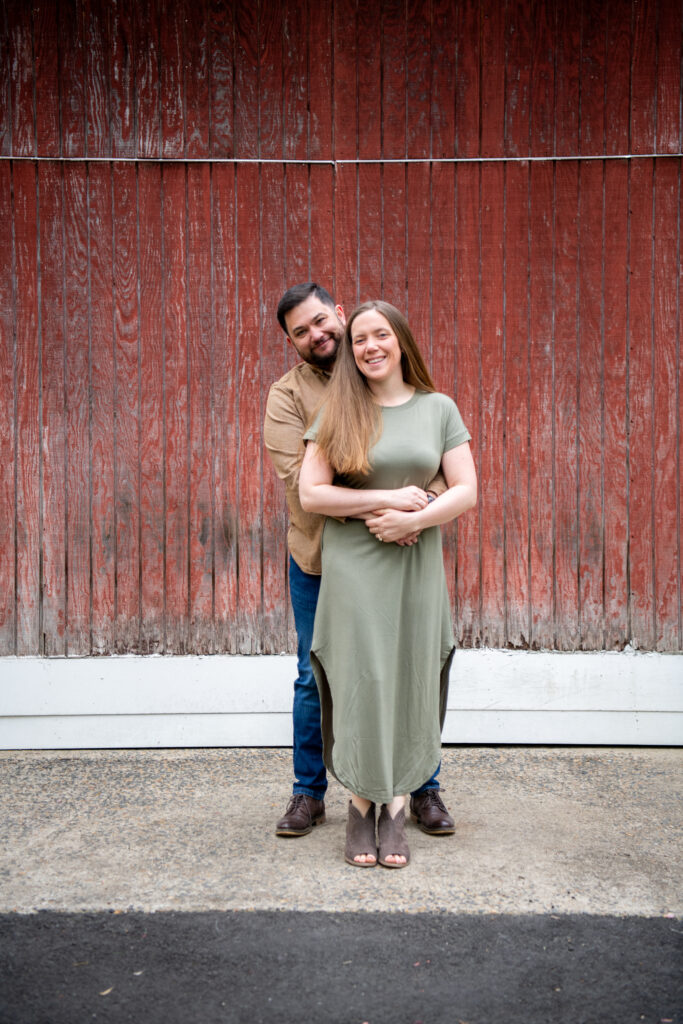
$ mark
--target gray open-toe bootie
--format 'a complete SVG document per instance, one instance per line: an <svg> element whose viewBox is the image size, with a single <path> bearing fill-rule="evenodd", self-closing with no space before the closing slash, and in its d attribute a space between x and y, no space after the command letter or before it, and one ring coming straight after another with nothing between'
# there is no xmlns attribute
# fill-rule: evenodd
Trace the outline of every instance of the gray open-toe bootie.
<svg viewBox="0 0 683 1024"><path fill-rule="evenodd" d="M375 834L375 803L371 804L364 817L349 799L348 816L346 834L345 857L346 862L356 867L375 867L377 862L377 848ZM357 861L353 858L362 854L374 856L374 861Z"/></svg>
<svg viewBox="0 0 683 1024"><path fill-rule="evenodd" d="M386 805L382 805L378 823L379 863L383 866L389 868L401 868L406 867L410 860L410 852L405 835L405 809L403 808L392 818ZM390 862L385 859L390 855L405 856L405 863Z"/></svg>

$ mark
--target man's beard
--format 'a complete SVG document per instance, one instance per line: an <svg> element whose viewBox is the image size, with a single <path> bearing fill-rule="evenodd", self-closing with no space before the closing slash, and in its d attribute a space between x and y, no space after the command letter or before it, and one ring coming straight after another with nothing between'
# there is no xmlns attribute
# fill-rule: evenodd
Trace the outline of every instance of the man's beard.
<svg viewBox="0 0 683 1024"><path fill-rule="evenodd" d="M324 370L331 370L334 365L341 340L339 336L333 335L334 347L331 352L324 355L317 355L315 348L310 352L309 357L306 361L311 365Z"/></svg>

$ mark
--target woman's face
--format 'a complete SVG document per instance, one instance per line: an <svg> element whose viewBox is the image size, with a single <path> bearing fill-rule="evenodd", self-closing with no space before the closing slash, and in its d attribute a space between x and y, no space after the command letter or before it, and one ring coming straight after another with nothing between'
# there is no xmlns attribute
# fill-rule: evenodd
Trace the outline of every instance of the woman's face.
<svg viewBox="0 0 683 1024"><path fill-rule="evenodd" d="M401 351L398 340L388 321L381 313L373 309L360 314L354 319L351 329L352 350L357 368L369 382L384 382L397 374L402 380Z"/></svg>

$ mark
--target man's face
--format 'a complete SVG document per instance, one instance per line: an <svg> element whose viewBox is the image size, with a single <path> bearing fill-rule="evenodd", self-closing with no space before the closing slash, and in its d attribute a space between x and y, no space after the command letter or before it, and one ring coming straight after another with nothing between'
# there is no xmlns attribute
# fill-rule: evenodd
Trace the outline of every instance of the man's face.
<svg viewBox="0 0 683 1024"><path fill-rule="evenodd" d="M322 369L332 369L340 342L343 336L345 319L341 306L336 306L334 310L325 304L313 294L284 315L288 336L298 354L305 362Z"/></svg>

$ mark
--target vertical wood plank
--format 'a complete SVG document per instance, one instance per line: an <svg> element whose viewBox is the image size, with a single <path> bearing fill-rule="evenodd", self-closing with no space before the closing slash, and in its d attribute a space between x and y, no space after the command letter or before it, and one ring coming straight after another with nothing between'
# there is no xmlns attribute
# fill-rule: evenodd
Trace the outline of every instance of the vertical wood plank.
<svg viewBox="0 0 683 1024"><path fill-rule="evenodd" d="M309 96L309 155L311 159L331 159L333 155L333 67L332 0L320 0L308 5L308 36L309 70L308 80Z"/></svg>
<svg viewBox="0 0 683 1024"><path fill-rule="evenodd" d="M582 35L580 77L580 107L579 152L584 155L596 155L605 152L605 71L606 53L605 53L607 22L604 0L583 0Z"/></svg>
<svg viewBox="0 0 683 1024"><path fill-rule="evenodd" d="M653 365L654 395L654 493L655 645L659 651L673 651L679 647L679 591L681 572L677 475L680 471L677 433L680 429L680 400L677 395L678 357L677 332L677 281L679 261L679 188L680 160L660 159L655 163L655 209L654 218L656 237L654 252Z"/></svg>
<svg viewBox="0 0 683 1024"><path fill-rule="evenodd" d="M14 218L16 297L16 429L17 447L16 482L16 654L21 655L37 655L40 651L39 641L40 621L40 459L40 358L37 256L38 231L37 220L36 170L32 164L14 164Z"/></svg>
<svg viewBox="0 0 683 1024"><path fill-rule="evenodd" d="M359 260L358 273L358 285L360 300L380 297L382 286L381 212L381 168L378 164L359 165L359 209L358 228L359 232L358 245Z"/></svg>
<svg viewBox="0 0 683 1024"><path fill-rule="evenodd" d="M555 37L557 44L555 60L555 153L559 156L574 156L578 153L579 139L579 114L580 110L579 87L581 43L581 4L566 4L558 0L556 5L555 24Z"/></svg>
<svg viewBox="0 0 683 1024"><path fill-rule="evenodd" d="M606 161L605 168L604 333L604 497L605 519L604 533L605 617L604 645L606 649L621 648L628 640L628 561L627 390L627 320L628 236L628 166L620 161Z"/></svg>
<svg viewBox="0 0 683 1024"><path fill-rule="evenodd" d="M487 646L498 647L504 645L505 597L504 558L504 468L503 445L504 423L504 388L503 301L504 169L502 163L482 166L481 333L481 372L482 388L481 411L481 477L486 483L480 493L481 525L481 578L482 642Z"/></svg>
<svg viewBox="0 0 683 1024"><path fill-rule="evenodd" d="M406 79L405 83L406 95L406 155L415 159L430 157L430 95L431 77L429 61L431 50L430 30L431 26L431 0L412 0L406 7Z"/></svg>
<svg viewBox="0 0 683 1024"><path fill-rule="evenodd" d="M455 227L455 168L453 164L434 164L432 168L431 195L432 224L431 245L432 356L431 363L433 378L437 389L453 398L455 391L455 255L456 250ZM453 522L442 528L442 542L445 572L452 608L455 598L456 552L455 548L456 526Z"/></svg>
<svg viewBox="0 0 683 1024"><path fill-rule="evenodd" d="M251 165L238 167L236 179L236 205L239 351L238 360L239 402L238 411L239 433L238 468L239 492L238 549L238 651L245 654L260 653L262 649L260 623L262 604L261 484L262 477L260 324L260 231L254 229L254 210L259 210L260 196L259 170Z"/></svg>
<svg viewBox="0 0 683 1024"><path fill-rule="evenodd" d="M275 312L280 298L289 282L286 275L285 240L287 225L285 214L285 168L281 165L263 165L261 183L263 202L261 219L263 300L262 311L262 398L261 413L265 414L265 403L270 384L279 379L287 369L289 345L276 320ZM288 645L288 606L287 585L288 556L286 540L287 514L282 485L276 475L269 458L263 458L263 511L262 524L263 546L263 635L265 648L270 654L286 650ZM312 280L321 280L311 266L309 275ZM300 242L302 248L307 249L303 237ZM328 279L324 275L321 283L326 284ZM311 225L315 218L311 209Z"/></svg>
<svg viewBox="0 0 683 1024"><path fill-rule="evenodd" d="M115 455L116 547L116 650L121 653L139 648L140 634L140 556L139 405L139 318L137 288L139 270L137 256L137 203L136 170L133 165L113 163L114 271L115 326L114 337L116 378L115 383Z"/></svg>
<svg viewBox="0 0 683 1024"><path fill-rule="evenodd" d="M682 145L681 124L682 73L682 56L681 51L683 36L683 6L675 0L661 0L658 12L657 41L657 93L656 97L657 125L655 145L657 153L680 153Z"/></svg>
<svg viewBox="0 0 683 1024"><path fill-rule="evenodd" d="M506 68L505 45L505 10L503 5L493 5L489 7L484 6L482 12L481 59L481 155L487 157L504 156L505 122L505 80ZM520 143L528 152L528 120L527 123L527 135Z"/></svg>
<svg viewBox="0 0 683 1024"><path fill-rule="evenodd" d="M357 255L358 237L357 209L358 193L357 166L348 164L336 167L335 189L335 297L346 309L348 314L359 303L358 280L358 259Z"/></svg>
<svg viewBox="0 0 683 1024"><path fill-rule="evenodd" d="M655 142L656 107L656 23L658 0L643 0L633 4L633 33L631 75L631 152L635 154L650 154L654 152Z"/></svg>
<svg viewBox="0 0 683 1024"><path fill-rule="evenodd" d="M625 154L630 152L630 73L631 51L631 0L606 0L607 24L607 53L605 83L605 108L607 113L605 119L605 151L609 154Z"/></svg>
<svg viewBox="0 0 683 1024"><path fill-rule="evenodd" d="M213 626L213 542L214 532L211 478L212 444L211 387L212 372L211 347L210 243L210 176L208 165L188 165L188 302L187 306L188 346L190 489L189 529L190 631L193 652L210 654L214 649Z"/></svg>
<svg viewBox="0 0 683 1024"><path fill-rule="evenodd" d="M456 8L449 0L432 0L431 64L430 113L431 137L430 152L435 159L455 157L455 104L456 82Z"/></svg>
<svg viewBox="0 0 683 1024"><path fill-rule="evenodd" d="M456 401L472 437L472 451L478 475L481 479L481 432L480 377L481 340L480 327L480 245L481 237L480 214L480 166L466 164L457 166L456 183L456 236L458 240L456 268ZM455 614L456 640L465 647L478 647L481 642L481 562L480 529L481 505L457 522L457 568Z"/></svg>
<svg viewBox="0 0 683 1024"><path fill-rule="evenodd" d="M150 0L143 4L136 4L133 8L135 48L134 58L136 154L140 158L157 158L161 156L160 37L160 19L159 0Z"/></svg>
<svg viewBox="0 0 683 1024"><path fill-rule="evenodd" d="M163 301L165 467L166 471L165 544L165 574L166 620L165 651L169 654L185 654L192 648L189 630L189 569L188 530L189 490L187 421L188 407L188 364L186 318L186 168L182 166L165 166L163 170Z"/></svg>
<svg viewBox="0 0 683 1024"><path fill-rule="evenodd" d="M431 233L431 287L432 321L431 368L436 389L452 397L455 393L456 365L456 312L455 293L456 269L456 212L455 207L456 173L454 164L434 164L432 168L431 193L432 228ZM453 608L456 594L456 523L450 523L440 529L446 583Z"/></svg>
<svg viewBox="0 0 683 1024"><path fill-rule="evenodd" d="M552 427L554 412L552 335L553 251L553 165L541 163L531 165L530 196L530 314L529 318L531 394L530 409L530 435L535 449L530 468L530 503L532 522L530 550L532 647L554 647L555 635L553 616L554 528L553 487L553 434Z"/></svg>
<svg viewBox="0 0 683 1024"><path fill-rule="evenodd" d="M505 79L503 93L505 101L504 118L504 151L507 156L528 155L530 148L530 120L532 89L532 75L533 37L537 15L536 8L524 0L513 0L503 8L501 16L504 20L505 34Z"/></svg>
<svg viewBox="0 0 683 1024"><path fill-rule="evenodd" d="M92 602L91 639L93 654L111 654L114 650L116 557L114 438L115 434L114 299L112 289L113 272L112 165L92 164L88 171L88 217L90 313L89 333L90 359L92 492L90 502L91 526Z"/></svg>
<svg viewBox="0 0 683 1024"><path fill-rule="evenodd" d="M15 655L15 599L16 589L15 566L15 538L16 519L15 496L15 456L16 334L16 296L13 288L16 264L13 232L14 222L12 199L12 164L8 161L0 161L0 246L11 272L0 275L0 460L3 470L0 474L0 506L7 511L0 517L0 656Z"/></svg>
<svg viewBox="0 0 683 1024"><path fill-rule="evenodd" d="M578 349L579 342L578 295L579 245L578 211L579 201L579 167L577 162L559 161L555 169L555 277L554 368L554 420L555 556L555 612L557 644L561 649L576 650L581 644L579 624L579 515L578 492L579 436L578 393L580 367ZM532 508L534 519L539 514Z"/></svg>
<svg viewBox="0 0 683 1024"><path fill-rule="evenodd" d="M81 162L64 166L64 233L65 267L67 454L67 554L68 576L67 601L67 654L84 655L90 653L91 567L90 556L90 501L89 346L87 202L86 167Z"/></svg>
<svg viewBox="0 0 683 1024"><path fill-rule="evenodd" d="M629 254L630 275L628 303L629 315L629 555L631 614L631 643L637 648L654 649L654 639L653 485L654 443L653 420L653 334L652 311L653 271L653 192L654 176L653 161L645 159L631 162L629 209L630 213Z"/></svg>
<svg viewBox="0 0 683 1024"><path fill-rule="evenodd" d="M258 151L259 138L258 127L258 7L249 0L237 0L234 9L235 46L234 55L234 149L236 157L252 158Z"/></svg>
<svg viewBox="0 0 683 1024"><path fill-rule="evenodd" d="M226 5L220 0L210 0L209 11L210 37L210 140L211 156L218 158L231 157L234 153L233 130L233 91L234 41L233 5Z"/></svg>
<svg viewBox="0 0 683 1024"><path fill-rule="evenodd" d="M404 0L387 0L382 5L382 156L387 159L397 159L406 156L406 109L407 105L406 88L406 25ZM340 102L335 90L335 106Z"/></svg>
<svg viewBox="0 0 683 1024"><path fill-rule="evenodd" d="M61 130L61 154L66 157L83 156L86 151L86 59L84 45L85 13L84 6L77 0L60 0L57 30L57 45L59 56L60 120Z"/></svg>
<svg viewBox="0 0 683 1024"><path fill-rule="evenodd" d="M281 0L274 2L262 5L259 22L258 81L258 96L259 128L258 137L259 155L268 159L275 159L284 156L284 145L285 123L283 119L283 72L283 56L284 17Z"/></svg>
<svg viewBox="0 0 683 1024"><path fill-rule="evenodd" d="M431 287L430 242L431 227L430 204L430 164L426 162L407 164L406 179L406 262L407 280L405 313L415 338L427 362L431 361L430 343L431 339Z"/></svg>
<svg viewBox="0 0 683 1024"><path fill-rule="evenodd" d="M140 648L142 654L162 653L164 634L164 480L163 383L164 356L162 332L162 195L160 166L142 164L138 170L139 251L140 381L140 599L141 603Z"/></svg>
<svg viewBox="0 0 683 1024"><path fill-rule="evenodd" d="M162 157L171 159L183 156L185 152L184 122L185 116L185 101L183 76L184 56L184 29L185 7L184 0L165 0L163 12L160 18L160 47L161 145Z"/></svg>
<svg viewBox="0 0 683 1024"><path fill-rule="evenodd" d="M65 389L64 268L62 189L61 167L55 162L38 166L38 190L40 198L40 260L42 421L41 426L42 494L43 523L42 528L42 637L43 653L48 656L63 656L66 652L66 512L65 508L66 488L65 462L66 458Z"/></svg>
<svg viewBox="0 0 683 1024"><path fill-rule="evenodd" d="M529 558L530 529L529 486L530 459L529 444L529 175L529 164L510 163L505 166L505 227L504 288L505 300L504 323L505 338L504 375L505 415L504 432L505 634L507 644L515 648L529 646L531 641Z"/></svg>
<svg viewBox="0 0 683 1024"><path fill-rule="evenodd" d="M358 91L357 86L357 63L358 59L357 38L357 0L335 0L333 29L334 39L334 126L335 160L352 159L357 158L357 137L358 133L357 114Z"/></svg>
<svg viewBox="0 0 683 1024"><path fill-rule="evenodd" d="M603 166L601 162L590 161L580 164L579 185L579 217L580 233L579 256L579 430L579 595L581 645L588 650L602 649L604 640L603 635L604 508L603 503L603 419L602 400L603 378L603 327L602 318L603 284Z"/></svg>
<svg viewBox="0 0 683 1024"><path fill-rule="evenodd" d="M478 0L464 0L456 6L456 93L455 116L456 138L456 155L462 158L471 158L480 155L481 95L481 83L480 68L482 56L481 43L480 5Z"/></svg>
<svg viewBox="0 0 683 1024"><path fill-rule="evenodd" d="M134 31L134 16L128 0L112 0L110 7L110 53L108 54L110 67L110 114L111 152L114 157L132 157L136 155L135 123L135 108L136 104L134 59L136 54L136 41Z"/></svg>
<svg viewBox="0 0 683 1024"><path fill-rule="evenodd" d="M546 0L534 7L533 70L530 112L530 151L533 156L551 156L554 152L555 96L555 55L557 51L557 40L555 34L556 20L555 13L557 0Z"/></svg>
<svg viewBox="0 0 683 1024"><path fill-rule="evenodd" d="M209 104L207 0L193 0L189 14L185 15L184 62L185 129L185 154L191 158L206 158L209 154Z"/></svg>
<svg viewBox="0 0 683 1024"><path fill-rule="evenodd" d="M381 33L380 12L376 0L358 0L358 23L362 28L362 44L358 48L358 156L362 159L377 159L381 154L382 116L381 97L382 93L381 74Z"/></svg>
<svg viewBox="0 0 683 1024"><path fill-rule="evenodd" d="M284 87L283 104L285 127L283 153L285 158L303 160L308 156L308 70L309 65L307 21L307 4L294 0L285 0L284 10L283 57L284 63L283 83ZM317 54L313 58L313 67L317 62Z"/></svg>
<svg viewBox="0 0 683 1024"><path fill-rule="evenodd" d="M16 156L35 156L35 115L33 90L34 86L32 19L31 8L20 0L7 0L6 7L9 29L9 65L11 69L11 136L12 154Z"/></svg>
<svg viewBox="0 0 683 1024"><path fill-rule="evenodd" d="M286 217L285 228L285 273L287 286L310 279L309 258L309 241L308 176L307 169L300 165L286 165L283 184L284 188Z"/></svg>
<svg viewBox="0 0 683 1024"><path fill-rule="evenodd" d="M12 133L11 129L12 113L12 92L10 54L11 46L7 4L3 4L0 8L0 156L9 156L12 151Z"/></svg>
<svg viewBox="0 0 683 1024"><path fill-rule="evenodd" d="M237 480L238 422L237 414L238 394L239 355L236 310L235 168L230 165L215 165L212 169L211 187L212 205L213 369L214 463L213 475L214 487L215 643L217 652L236 653L235 626L237 616L237 528L239 512Z"/></svg>
<svg viewBox="0 0 683 1024"><path fill-rule="evenodd" d="M90 157L111 156L110 120L111 114L110 83L108 73L111 43L109 31L109 0L86 0L84 8L85 27L86 83L86 155Z"/></svg>
<svg viewBox="0 0 683 1024"><path fill-rule="evenodd" d="M36 150L38 156L54 157L60 154L59 98L59 79L58 52L55 42L57 38L57 5L48 3L40 6L36 5L33 10L34 63L35 68Z"/></svg>
<svg viewBox="0 0 683 1024"><path fill-rule="evenodd" d="M385 164L382 171L382 296L400 309L407 309L406 217L407 213L406 186L406 166L401 164Z"/></svg>
<svg viewBox="0 0 683 1024"><path fill-rule="evenodd" d="M310 171L310 279L323 284L330 292L334 291L334 171L330 166L312 165Z"/></svg>

